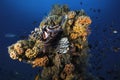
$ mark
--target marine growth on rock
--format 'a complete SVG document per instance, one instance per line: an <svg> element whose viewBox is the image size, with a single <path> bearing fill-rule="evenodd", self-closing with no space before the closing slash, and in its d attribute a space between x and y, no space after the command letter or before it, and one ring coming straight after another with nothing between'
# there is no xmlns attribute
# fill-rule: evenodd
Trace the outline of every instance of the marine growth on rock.
<svg viewBox="0 0 120 80"><path fill-rule="evenodd" d="M89 72L87 72L87 68L89 55L88 50L89 50L88 45L88 40L87 40L89 33L90 30L88 30L91 23L92 22L89 16L87 16L85 12L82 10L71 11L68 7L67 5L54 5L51 11L47 17L40 22L40 26L33 31L32 31L27 40L20 40L8 47L8 51L10 56L12 59L26 62L34 67L43 67L42 73L40 75L39 80L96 80L93 76L89 75Z"/></svg>

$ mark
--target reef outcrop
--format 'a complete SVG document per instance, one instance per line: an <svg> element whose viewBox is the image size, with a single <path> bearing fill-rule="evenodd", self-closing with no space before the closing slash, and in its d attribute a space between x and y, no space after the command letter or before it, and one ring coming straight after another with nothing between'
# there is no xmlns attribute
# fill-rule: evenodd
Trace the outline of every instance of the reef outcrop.
<svg viewBox="0 0 120 80"><path fill-rule="evenodd" d="M43 67L42 73L40 75L40 79L38 80L96 80L95 78L88 73L86 68L87 68L89 57L88 51L89 49L88 45L88 41L87 39L90 32L89 27L90 23L91 25L91 20L89 16L82 10L71 11L68 7L67 5L54 5L51 11L46 18L41 21L40 24L39 28L35 28L35 29L36 30L32 31L27 40L20 40L8 47L8 51L10 56L12 59L26 62L34 67Z"/></svg>

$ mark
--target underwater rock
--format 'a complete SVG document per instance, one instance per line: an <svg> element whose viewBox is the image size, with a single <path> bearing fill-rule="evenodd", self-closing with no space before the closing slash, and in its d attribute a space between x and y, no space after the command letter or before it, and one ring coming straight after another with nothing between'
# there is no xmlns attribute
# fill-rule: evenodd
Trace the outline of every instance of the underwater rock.
<svg viewBox="0 0 120 80"><path fill-rule="evenodd" d="M8 51L11 58L14 59L21 61L26 62L34 67L41 67L43 68L42 72L38 78L41 78L38 80L96 80L93 76L89 75L89 72L87 72L88 59L89 57L88 50L89 50L88 46L88 42L87 38L89 34L89 25L91 24L91 20L90 17L87 16L83 10L70 11L70 10L67 5L60 6L62 5L54 5L51 11L47 17L41 21L39 28L35 28L35 29L36 30L32 31L27 40L21 40L12 45L8 47Z"/></svg>

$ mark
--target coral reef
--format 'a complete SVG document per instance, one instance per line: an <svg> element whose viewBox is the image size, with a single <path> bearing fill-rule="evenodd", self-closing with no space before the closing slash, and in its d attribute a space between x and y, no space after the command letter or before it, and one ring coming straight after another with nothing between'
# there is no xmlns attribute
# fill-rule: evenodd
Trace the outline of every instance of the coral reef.
<svg viewBox="0 0 120 80"><path fill-rule="evenodd" d="M87 72L88 60L89 58L88 49L89 51L87 38L90 32L89 27L90 23L91 25L91 21L90 17L87 16L83 10L75 11L70 11L70 10L67 5L62 5L64 6L58 5L54 5L51 11L47 17L41 21L39 28L35 28L35 29L36 30L32 31L27 40L21 40L14 44L8 47L8 51L12 59L16 59L20 61L24 61L30 64L34 67L43 67L42 73L41 73L39 77L40 79L38 80L97 80Z"/></svg>

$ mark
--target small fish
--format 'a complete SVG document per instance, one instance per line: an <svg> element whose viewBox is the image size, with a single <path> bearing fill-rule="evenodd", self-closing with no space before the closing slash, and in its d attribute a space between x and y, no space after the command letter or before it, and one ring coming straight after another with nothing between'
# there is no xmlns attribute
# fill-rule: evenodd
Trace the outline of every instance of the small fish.
<svg viewBox="0 0 120 80"><path fill-rule="evenodd" d="M108 29L103 29L103 32L106 32L107 30Z"/></svg>
<svg viewBox="0 0 120 80"><path fill-rule="evenodd" d="M90 11L94 9L90 8Z"/></svg>
<svg viewBox="0 0 120 80"><path fill-rule="evenodd" d="M36 25L37 23L37 21L33 21L33 23L31 24Z"/></svg>
<svg viewBox="0 0 120 80"><path fill-rule="evenodd" d="M116 34L119 32L117 30L113 30L113 33Z"/></svg>
<svg viewBox="0 0 120 80"><path fill-rule="evenodd" d="M16 35L11 33L9 33L5 34L5 37L8 38L12 38L16 37Z"/></svg>
<svg viewBox="0 0 120 80"><path fill-rule="evenodd" d="M119 47L114 47L112 48L114 52L118 52L120 49Z"/></svg>
<svg viewBox="0 0 120 80"><path fill-rule="evenodd" d="M98 9L97 12L100 13L101 11L102 10Z"/></svg>
<svg viewBox="0 0 120 80"><path fill-rule="evenodd" d="M81 5L84 3L80 2L80 6Z"/></svg>
<svg viewBox="0 0 120 80"><path fill-rule="evenodd" d="M15 72L15 75L19 75L19 72Z"/></svg>
<svg viewBox="0 0 120 80"><path fill-rule="evenodd" d="M98 19L97 15L95 18L96 19Z"/></svg>
<svg viewBox="0 0 120 80"><path fill-rule="evenodd" d="M95 8L94 10L93 8L93 12L96 12Z"/></svg>

